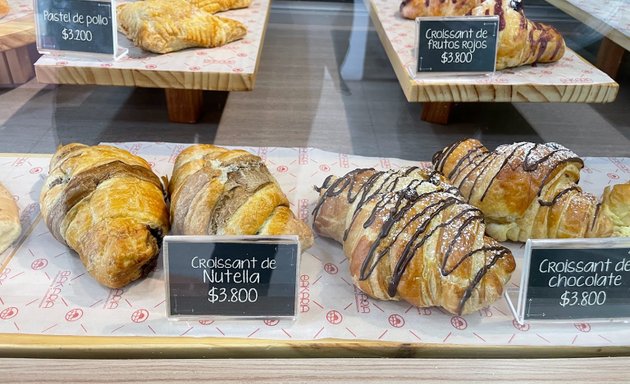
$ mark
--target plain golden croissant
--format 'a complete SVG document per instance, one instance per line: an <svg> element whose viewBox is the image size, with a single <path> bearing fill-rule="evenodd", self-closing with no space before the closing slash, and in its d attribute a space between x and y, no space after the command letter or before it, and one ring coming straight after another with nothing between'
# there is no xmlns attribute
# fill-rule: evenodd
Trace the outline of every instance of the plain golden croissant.
<svg viewBox="0 0 630 384"><path fill-rule="evenodd" d="M213 15L196 7L184 0L146 0L136 2L119 4L117 8L118 29L138 46L148 51L156 53L167 53L193 47L218 47L246 36L247 28L238 21Z"/></svg>
<svg viewBox="0 0 630 384"><path fill-rule="evenodd" d="M456 189L446 183L438 173L412 167L394 171L378 172L373 169L357 169L340 178L329 176L318 190L321 196L314 210L314 229L320 234L342 243L344 252L350 263L350 272L356 285L369 296L385 300L403 300L419 307L439 306L454 314L469 313L489 305L501 297L504 288L516 266L510 251L484 234L484 218L479 210L463 202Z"/></svg>
<svg viewBox="0 0 630 384"><path fill-rule="evenodd" d="M107 287L119 288L147 274L155 265L163 237L169 230L168 209L164 198L165 194L161 181L153 172L146 161L122 149L104 145L90 146L75 143L60 147L51 159L49 173L40 195L41 212L49 229L56 239L75 250L89 273L96 280Z"/></svg>
<svg viewBox="0 0 630 384"><path fill-rule="evenodd" d="M6 189L2 183L0 183L0 253L4 252L19 236L21 232L21 226L18 207L11 193Z"/></svg>
<svg viewBox="0 0 630 384"><path fill-rule="evenodd" d="M201 144L188 147L178 155L174 167L170 184L172 230L174 234L193 235L298 235L302 250L309 248L313 242L312 232L306 224L295 217L289 206L289 202L274 177L270 173L261 158L243 150L232 150L208 144Z"/></svg>
<svg viewBox="0 0 630 384"><path fill-rule="evenodd" d="M607 189L601 203L592 195L581 190L578 184L583 162L576 154L561 145L555 143L537 144L525 142L503 145L491 152L476 139L467 139L455 143L434 155L433 159L434 169L445 175L460 191L469 203L479 208L486 216L486 232L497 240L525 241L530 238L570 238L624 236L630 235L630 183L616 185Z"/></svg>
<svg viewBox="0 0 630 384"><path fill-rule="evenodd" d="M465 1L457 0L453 2L438 0L405 0L401 5L401 16L411 19L422 16L484 16L495 15L499 17L499 38L496 63L496 70L529 64L554 62L559 60L564 54L566 45L563 38L557 30L550 26L544 24L531 21L526 17L520 0L489 0L481 1L477 0Z"/></svg>

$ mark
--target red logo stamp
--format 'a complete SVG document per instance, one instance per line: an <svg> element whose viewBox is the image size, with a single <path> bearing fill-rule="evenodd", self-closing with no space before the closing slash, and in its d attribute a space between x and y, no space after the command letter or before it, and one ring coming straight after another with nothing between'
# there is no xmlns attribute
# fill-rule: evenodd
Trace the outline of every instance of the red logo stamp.
<svg viewBox="0 0 630 384"><path fill-rule="evenodd" d="M329 172L330 170L330 166L327 165L327 164L323 164L319 166L319 169L323 172Z"/></svg>
<svg viewBox="0 0 630 384"><path fill-rule="evenodd" d="M479 312L482 317L492 317L493 315L492 311L488 308L482 308Z"/></svg>
<svg viewBox="0 0 630 384"><path fill-rule="evenodd" d="M32 262L31 267L34 270L40 270L45 268L48 264L48 260L43 258L39 258L41 259L37 259Z"/></svg>
<svg viewBox="0 0 630 384"><path fill-rule="evenodd" d="M334 264L330 263L326 263L324 266L324 270L328 273L333 275L337 273L338 271L338 267Z"/></svg>
<svg viewBox="0 0 630 384"><path fill-rule="evenodd" d="M200 320L199 323L201 325L205 325L203 326L209 325L215 322L212 320Z"/></svg>
<svg viewBox="0 0 630 384"><path fill-rule="evenodd" d="M12 318L16 316L19 312L19 310L15 307L9 307L7 308L6 308L0 312L0 319L5 320L11 319Z"/></svg>
<svg viewBox="0 0 630 384"><path fill-rule="evenodd" d="M342 314L335 310L332 310L326 313L326 320L331 324L335 325L339 324L343 321L343 317Z"/></svg>
<svg viewBox="0 0 630 384"><path fill-rule="evenodd" d="M74 308L67 312L65 316L65 320L69 322L73 322L79 320L83 315L83 310L79 308Z"/></svg>
<svg viewBox="0 0 630 384"><path fill-rule="evenodd" d="M591 331L591 325L588 323L575 323L574 325L577 330L581 332L587 333Z"/></svg>
<svg viewBox="0 0 630 384"><path fill-rule="evenodd" d="M42 172L43 170L43 168L41 167L33 167L35 168L31 168L29 172L32 174L38 174Z"/></svg>
<svg viewBox="0 0 630 384"><path fill-rule="evenodd" d="M467 323L465 319L459 316L453 316L451 319L451 325L455 328L459 330L463 330L467 328Z"/></svg>
<svg viewBox="0 0 630 384"><path fill-rule="evenodd" d="M382 168L387 169L391 169L392 166L390 160L388 159L381 159L380 161Z"/></svg>
<svg viewBox="0 0 630 384"><path fill-rule="evenodd" d="M275 325L279 324L279 320L275 319L266 319L268 320L264 320L264 324L268 326L277 326Z"/></svg>
<svg viewBox="0 0 630 384"><path fill-rule="evenodd" d="M299 285L299 298L300 312L303 313L310 311L310 284L309 279L310 279L308 275L301 275Z"/></svg>
<svg viewBox="0 0 630 384"><path fill-rule="evenodd" d="M513 320L512 323L514 327L515 328L520 331L525 332L529 331L530 327L530 325L528 324L520 324L515 320Z"/></svg>
<svg viewBox="0 0 630 384"><path fill-rule="evenodd" d="M149 312L145 309L139 309L132 313L131 320L135 323L141 323L147 320L149 316Z"/></svg>
<svg viewBox="0 0 630 384"><path fill-rule="evenodd" d="M388 317L388 321L390 325L396 328L400 328L404 326L405 325L405 321L403 317L401 315L397 314L393 314Z"/></svg>
<svg viewBox="0 0 630 384"><path fill-rule="evenodd" d="M350 164L349 162L349 158L347 154L340 154L339 157L339 166L342 168L349 168Z"/></svg>
<svg viewBox="0 0 630 384"><path fill-rule="evenodd" d="M284 165L281 165L276 168L277 172L282 173L286 173L288 171L288 167Z"/></svg>
<svg viewBox="0 0 630 384"><path fill-rule="evenodd" d="M614 173L609 173L607 174L610 179L615 180L619 179L620 178L619 175L618 175Z"/></svg>

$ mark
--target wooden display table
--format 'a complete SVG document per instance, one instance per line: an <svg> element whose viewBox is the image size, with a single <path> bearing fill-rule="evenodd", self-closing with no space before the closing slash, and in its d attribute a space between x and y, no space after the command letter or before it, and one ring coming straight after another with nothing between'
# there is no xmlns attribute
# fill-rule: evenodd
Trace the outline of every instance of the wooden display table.
<svg viewBox="0 0 630 384"><path fill-rule="evenodd" d="M596 66L608 74L612 77L616 77L625 51L630 50L630 5L627 0L601 0L597 1L587 0L546 0L551 4L578 20L592 28L604 36L598 52Z"/></svg>
<svg viewBox="0 0 630 384"><path fill-rule="evenodd" d="M33 57L35 38L35 28L33 14L32 1L19 1L11 2L11 9L9 14L0 20L0 84L18 85L26 82L34 76L33 63Z"/></svg>
<svg viewBox="0 0 630 384"><path fill-rule="evenodd" d="M387 0L369 0L369 11L377 32L408 101L413 102L423 102L422 119L429 122L447 124L454 102L570 102L593 103L612 102L618 93L618 84L607 75L588 63L568 48L564 56L559 62L546 65L526 66L499 71L492 75L440 76L431 75L424 77L417 76L411 69L415 60L414 55L415 23L399 16L399 3Z"/></svg>
<svg viewBox="0 0 630 384"><path fill-rule="evenodd" d="M160 55L147 52L133 46L132 42L119 33L119 46L130 49L128 55L117 61L109 59L89 59L46 54L35 63L35 70L38 81L45 83L82 85L87 84L160 88L165 90L170 121L193 123L200 118L204 90L223 91L249 91L254 87L270 5L270 0L254 0L248 8L224 12L220 15L243 22L248 27L248 32L244 39L217 48L205 49L192 49Z"/></svg>

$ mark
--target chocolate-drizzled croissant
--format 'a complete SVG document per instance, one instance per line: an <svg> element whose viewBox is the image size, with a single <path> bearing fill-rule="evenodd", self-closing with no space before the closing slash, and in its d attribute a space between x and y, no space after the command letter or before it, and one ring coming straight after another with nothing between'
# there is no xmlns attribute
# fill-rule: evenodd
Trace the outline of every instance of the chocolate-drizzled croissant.
<svg viewBox="0 0 630 384"><path fill-rule="evenodd" d="M405 0L401 5L400 11L402 16L411 19L422 16L484 16L495 15L499 17L499 38L496 63L496 70L535 63L545 63L558 61L564 55L565 45L563 37L552 27L544 24L531 21L526 17L520 0L472 0L468 1L458 0L451 1L435 0Z"/></svg>
<svg viewBox="0 0 630 384"><path fill-rule="evenodd" d="M452 144L433 156L434 169L443 174L457 187L468 202L481 210L486 218L486 232L497 240L525 241L530 238L570 238L624 236L630 235L630 183L616 185L607 189L600 204L592 194L583 192L577 184L584 163L576 154L561 145L555 143L537 144L525 142L503 145L491 152L476 139L467 139Z"/></svg>
<svg viewBox="0 0 630 384"><path fill-rule="evenodd" d="M163 235L169 231L169 219L162 183L145 160L122 149L104 145L88 146L81 144L69 144L59 148L51 159L49 174L40 193L41 212L49 229L56 239L74 249L92 277L106 287L119 288L147 274L155 266Z"/></svg>
<svg viewBox="0 0 630 384"><path fill-rule="evenodd" d="M195 235L299 235L302 250L309 248L313 242L312 231L304 222L295 217L289 206L289 202L274 177L268 170L261 158L243 150L232 150L208 144L198 144L187 148L178 155L174 167L170 184L172 229L174 234Z"/></svg>
<svg viewBox="0 0 630 384"><path fill-rule="evenodd" d="M479 210L463 202L457 191L436 173L412 167L396 171L378 172L373 169L357 169L340 178L329 176L318 190L321 196L314 210L314 229L323 236L330 237L342 243L345 254L350 262L350 272L356 285L371 297L386 300L404 300L418 307L440 306L449 312L457 314L469 313L487 306L499 298L515 267L514 259L509 250L484 234L484 218Z"/></svg>

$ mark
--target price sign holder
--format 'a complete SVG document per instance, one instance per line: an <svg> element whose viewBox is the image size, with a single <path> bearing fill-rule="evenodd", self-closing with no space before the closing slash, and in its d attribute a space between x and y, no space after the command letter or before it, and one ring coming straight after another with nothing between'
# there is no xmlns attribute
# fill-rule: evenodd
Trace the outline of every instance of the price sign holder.
<svg viewBox="0 0 630 384"><path fill-rule="evenodd" d="M297 236L165 236L163 246L164 264L166 280L166 289L167 317L172 320L195 320L220 318L239 319L257 319L284 318L295 319L297 312L297 298L300 248Z"/></svg>
<svg viewBox="0 0 630 384"><path fill-rule="evenodd" d="M36 43L38 51L42 54L57 54L70 57L85 57L117 60L126 55L129 50L118 46L118 38L115 0L34 0L34 7L36 31Z"/></svg>
<svg viewBox="0 0 630 384"><path fill-rule="evenodd" d="M410 72L423 75L432 74L485 74L495 72L498 41L499 16L464 16L462 17L416 17L415 54L416 61Z"/></svg>
<svg viewBox="0 0 630 384"><path fill-rule="evenodd" d="M630 238L607 238L603 239L578 239L528 240L526 244L521 281L518 289L506 289L504 295L515 318L521 324L534 321L567 322L630 321Z"/></svg>

